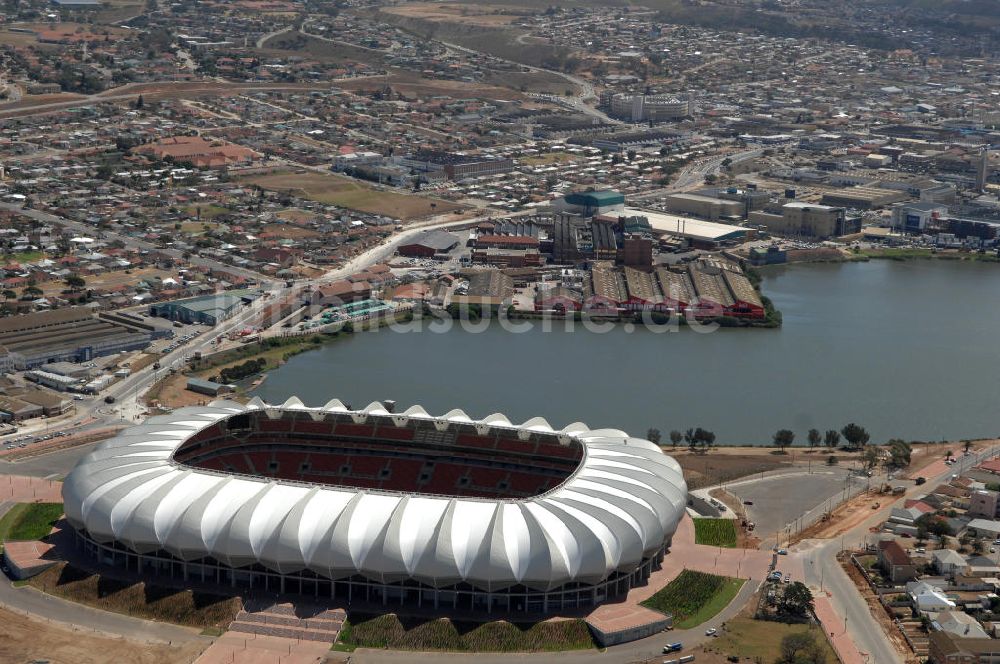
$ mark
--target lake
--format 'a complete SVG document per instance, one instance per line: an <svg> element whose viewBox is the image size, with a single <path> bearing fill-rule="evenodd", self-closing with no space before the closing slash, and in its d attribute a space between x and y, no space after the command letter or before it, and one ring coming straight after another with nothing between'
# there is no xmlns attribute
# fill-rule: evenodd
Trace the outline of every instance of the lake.
<svg viewBox="0 0 1000 664"><path fill-rule="evenodd" d="M621 325L609 333L542 331L514 334L494 324L477 334L455 328L446 333L365 332L295 357L271 374L256 393L269 402L280 402L293 395L314 406L336 397L360 409L373 400L394 399L401 410L417 402L434 415L459 407L476 418L500 411L516 422L542 415L556 428L580 420L593 427L616 427L641 436L652 426L664 432L701 426L714 431L722 444L765 444L780 427L794 430L800 445L811 427L824 431L854 421L868 429L876 443L896 436L910 440L938 440L1000 435L997 401L1000 372L1000 265L938 260L919 260L795 266L765 269L762 288L785 316L782 329L722 329L706 335L684 328L666 335L639 328L629 334Z"/></svg>

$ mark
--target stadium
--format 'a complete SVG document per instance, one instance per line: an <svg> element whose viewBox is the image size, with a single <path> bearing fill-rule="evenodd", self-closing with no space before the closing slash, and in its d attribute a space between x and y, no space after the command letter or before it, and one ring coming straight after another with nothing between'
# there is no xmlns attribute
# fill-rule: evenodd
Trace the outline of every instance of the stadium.
<svg viewBox="0 0 1000 664"><path fill-rule="evenodd" d="M66 516L82 549L97 560L141 575L156 574L187 582L352 601L452 609L547 614L566 609L591 606L622 596L659 568L686 505L687 490L679 465L652 443L612 429L592 430L580 422L555 431L541 417L516 425L498 413L476 421L457 409L437 418L417 406L396 414L378 403L353 411L336 400L314 409L293 398L280 405L218 401L151 418L103 443L81 461L65 479L63 490Z"/></svg>

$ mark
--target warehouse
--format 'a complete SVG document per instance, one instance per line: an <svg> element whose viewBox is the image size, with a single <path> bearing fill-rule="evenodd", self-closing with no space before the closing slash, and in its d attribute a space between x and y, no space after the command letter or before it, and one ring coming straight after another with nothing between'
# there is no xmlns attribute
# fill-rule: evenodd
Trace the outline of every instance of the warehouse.
<svg viewBox="0 0 1000 664"><path fill-rule="evenodd" d="M585 191L568 194L564 198L553 201L553 209L558 212L568 212L588 217L615 212L621 212L625 205L625 198L623 194L612 190L602 190L600 191Z"/></svg>
<svg viewBox="0 0 1000 664"><path fill-rule="evenodd" d="M724 245L737 243L749 238L753 234L752 230L744 227L707 221L661 213L630 208L626 208L623 213L626 216L634 216L646 218L652 230L656 232L684 239L690 242L693 247L710 249Z"/></svg>
<svg viewBox="0 0 1000 664"><path fill-rule="evenodd" d="M460 244L458 236L444 231L432 230L422 232L409 241L399 246L397 251L399 255L407 257L416 257L431 258L438 254L446 253Z"/></svg>
<svg viewBox="0 0 1000 664"><path fill-rule="evenodd" d="M0 319L0 344L4 358L0 366L19 370L35 368L48 363L59 361L82 362L98 357L121 352L146 348L153 339L148 331L105 320L95 318L88 309L81 306L22 315Z"/></svg>
<svg viewBox="0 0 1000 664"><path fill-rule="evenodd" d="M663 200L668 210L674 213L691 215L712 221L725 217L742 217L745 207L743 201L727 200L705 195L680 193L666 196Z"/></svg>
<svg viewBox="0 0 1000 664"><path fill-rule="evenodd" d="M149 310L151 315L191 324L199 324L214 325L229 318L236 313L244 301L240 296L229 293L223 293L208 296L168 302L163 302L151 305Z"/></svg>
<svg viewBox="0 0 1000 664"><path fill-rule="evenodd" d="M847 218L844 208L793 201L783 205L778 212L763 211L750 213L749 218L750 222L764 227L768 232L797 237L819 239L856 233L860 231L860 218Z"/></svg>
<svg viewBox="0 0 1000 664"><path fill-rule="evenodd" d="M821 203L825 205L838 206L863 210L869 210L908 200L910 196L905 192L877 187L855 186L843 190L828 192L823 195Z"/></svg>

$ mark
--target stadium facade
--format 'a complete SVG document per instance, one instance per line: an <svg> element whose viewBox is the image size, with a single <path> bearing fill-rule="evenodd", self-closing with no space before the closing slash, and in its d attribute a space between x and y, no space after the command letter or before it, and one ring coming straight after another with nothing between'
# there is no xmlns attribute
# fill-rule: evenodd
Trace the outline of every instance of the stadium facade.
<svg viewBox="0 0 1000 664"><path fill-rule="evenodd" d="M687 502L687 490L679 465L652 443L613 429L592 430L579 422L557 431L539 417L515 426L499 413L476 421L457 409L437 418L417 406L396 414L375 403L357 412L334 400L320 408L308 408L294 397L280 405L218 401L152 418L101 444L75 467L63 484L65 511L82 547L101 561L141 574L169 575L184 581L360 601L491 611L545 613L597 604L624 594L659 568Z"/></svg>

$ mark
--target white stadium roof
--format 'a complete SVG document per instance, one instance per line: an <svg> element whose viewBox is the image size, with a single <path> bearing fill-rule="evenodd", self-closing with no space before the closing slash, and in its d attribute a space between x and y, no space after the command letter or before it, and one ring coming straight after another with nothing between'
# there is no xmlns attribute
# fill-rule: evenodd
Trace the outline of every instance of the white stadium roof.
<svg viewBox="0 0 1000 664"><path fill-rule="evenodd" d="M629 572L662 548L684 514L688 491L678 463L652 443L612 429L591 430L579 422L556 432L540 417L515 426L499 413L477 421L457 410L435 418L416 405L402 413L390 413L375 402L362 411L351 411L335 399L322 408L307 408L295 397L276 407L255 399L246 405L220 400L207 406L184 408L131 427L95 448L67 477L62 490L69 523L99 543L117 542L142 555L162 550L190 562L209 556L229 566L242 567L257 563L282 574L307 570L337 580L357 574L385 584L410 579L438 588L464 581L481 590L495 591L521 584L535 590L550 590L571 582L597 584L616 571ZM308 411L315 419L335 415L404 426L416 419L431 423L441 431L457 424L488 430L547 433L583 444L583 457L573 474L548 492L523 499L491 499L394 492L230 474L184 465L172 459L175 451L195 433L233 415L255 410L276 418L288 410Z"/></svg>

